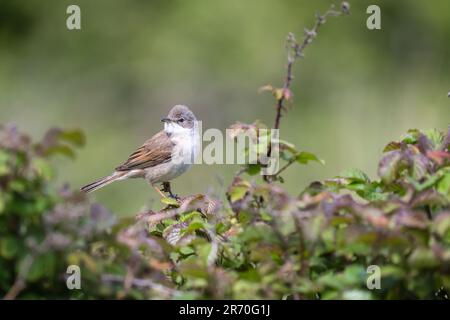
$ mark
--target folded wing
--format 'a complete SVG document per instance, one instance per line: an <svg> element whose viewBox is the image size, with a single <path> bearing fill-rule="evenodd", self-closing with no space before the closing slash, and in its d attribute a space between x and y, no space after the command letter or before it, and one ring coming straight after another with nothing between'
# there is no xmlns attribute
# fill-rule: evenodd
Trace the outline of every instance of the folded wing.
<svg viewBox="0 0 450 320"><path fill-rule="evenodd" d="M160 131L147 141L140 147L136 151L132 153L126 161L115 169L117 171L125 171L137 169L144 169L156 166L157 165L171 161L172 150L174 146L170 139L164 131Z"/></svg>

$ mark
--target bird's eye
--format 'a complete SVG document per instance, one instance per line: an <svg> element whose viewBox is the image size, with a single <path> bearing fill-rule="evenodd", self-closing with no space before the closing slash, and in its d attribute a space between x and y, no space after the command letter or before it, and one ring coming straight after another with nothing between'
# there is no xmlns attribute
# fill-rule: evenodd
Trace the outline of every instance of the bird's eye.
<svg viewBox="0 0 450 320"><path fill-rule="evenodd" d="M182 118L178 120L178 122L183 123L184 121L184 119Z"/></svg>

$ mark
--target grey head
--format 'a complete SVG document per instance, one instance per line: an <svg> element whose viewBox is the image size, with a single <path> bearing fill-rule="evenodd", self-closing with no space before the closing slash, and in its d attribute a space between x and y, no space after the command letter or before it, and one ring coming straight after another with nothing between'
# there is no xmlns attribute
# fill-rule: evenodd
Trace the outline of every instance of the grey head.
<svg viewBox="0 0 450 320"><path fill-rule="evenodd" d="M175 105L170 111L167 117L163 118L161 121L165 123L166 128L168 124L172 126L176 125L186 129L193 129L196 118L194 114L187 106L183 105Z"/></svg>

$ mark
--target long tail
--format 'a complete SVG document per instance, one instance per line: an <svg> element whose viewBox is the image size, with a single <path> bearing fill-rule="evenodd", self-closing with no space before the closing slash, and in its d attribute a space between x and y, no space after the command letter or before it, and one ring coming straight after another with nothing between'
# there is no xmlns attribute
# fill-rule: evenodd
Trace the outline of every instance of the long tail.
<svg viewBox="0 0 450 320"><path fill-rule="evenodd" d="M108 176L102 178L96 181L86 185L81 188L80 190L86 193L89 193L99 189L113 182L122 177L125 173L126 172L114 172L114 173Z"/></svg>

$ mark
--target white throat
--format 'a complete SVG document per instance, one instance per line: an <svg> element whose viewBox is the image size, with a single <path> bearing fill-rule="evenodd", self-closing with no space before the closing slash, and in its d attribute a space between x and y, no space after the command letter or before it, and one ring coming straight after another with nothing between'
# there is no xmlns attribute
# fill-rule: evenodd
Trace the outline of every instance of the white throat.
<svg viewBox="0 0 450 320"><path fill-rule="evenodd" d="M178 135L186 135L191 134L192 129L186 128L184 128L178 124L174 122L165 122L164 125L164 130L171 138Z"/></svg>
<svg viewBox="0 0 450 320"><path fill-rule="evenodd" d="M164 125L164 130L168 135L171 141L175 144L174 153L171 159L175 162L187 164L193 164L199 148L199 136L196 122L192 128L184 128L177 123L169 122L165 122Z"/></svg>

